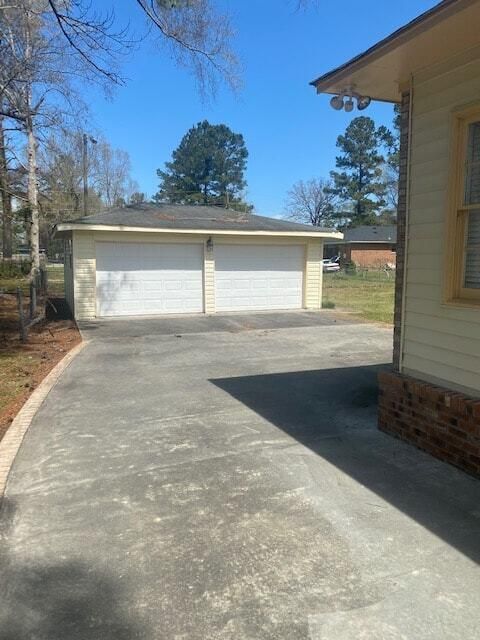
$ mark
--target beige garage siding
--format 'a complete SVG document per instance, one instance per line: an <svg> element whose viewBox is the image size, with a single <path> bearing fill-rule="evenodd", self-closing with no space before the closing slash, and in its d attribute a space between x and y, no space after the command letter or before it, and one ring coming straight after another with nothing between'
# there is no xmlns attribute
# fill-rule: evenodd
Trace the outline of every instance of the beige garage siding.
<svg viewBox="0 0 480 640"><path fill-rule="evenodd" d="M206 245L205 246L204 279L204 312L209 314L215 313L215 263L214 250L208 251Z"/></svg>
<svg viewBox="0 0 480 640"><path fill-rule="evenodd" d="M213 236L213 251L207 251L206 242L209 236L198 236L185 234L173 235L133 232L73 231L73 255L75 294L74 298L75 310L75 317L80 320L94 318L96 314L96 270L95 241L126 242L153 242L202 243L204 247L204 309L206 313L215 313L215 243L255 244L259 245L272 244L279 245L304 244L305 250L304 307L314 310L321 309L322 299L322 272L323 242L319 239L305 241L298 238L283 239L263 237L255 238L251 237Z"/></svg>
<svg viewBox="0 0 480 640"><path fill-rule="evenodd" d="M305 278L305 308L313 310L317 310L321 309L322 303L323 269L322 261L323 257L323 243L316 241L307 243Z"/></svg>
<svg viewBox="0 0 480 640"><path fill-rule="evenodd" d="M96 268L94 237L93 233L85 233L73 231L73 238L74 290L74 297L75 317L78 319L95 318L95 296L96 276L95 272Z"/></svg>
<svg viewBox="0 0 480 640"><path fill-rule="evenodd" d="M421 74L414 78L411 147L411 176L409 206L408 251L405 298L405 322L403 350L403 370L422 379L439 382L469 392L480 393L480 309L449 306L443 303L445 252L444 240L447 206L451 120L453 110L480 100L480 49L468 53L464 58Z"/></svg>
<svg viewBox="0 0 480 640"><path fill-rule="evenodd" d="M74 294L73 271L73 265L72 244L71 237L65 239L64 250L64 282L65 298L68 306L72 314L74 313Z"/></svg>

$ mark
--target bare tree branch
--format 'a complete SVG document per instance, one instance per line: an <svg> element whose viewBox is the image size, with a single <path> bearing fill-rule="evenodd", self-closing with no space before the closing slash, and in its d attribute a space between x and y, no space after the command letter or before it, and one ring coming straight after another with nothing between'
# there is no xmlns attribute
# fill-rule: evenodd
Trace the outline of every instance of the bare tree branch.
<svg viewBox="0 0 480 640"><path fill-rule="evenodd" d="M117 82L116 78L113 74L96 64L94 60L83 51L70 35L65 26L64 16L59 13L53 0L47 0L50 6L56 19L61 31L69 43L86 62L93 66L95 70L104 75L110 80Z"/></svg>
<svg viewBox="0 0 480 640"><path fill-rule="evenodd" d="M287 214L289 218L315 226L332 226L335 219L335 212L336 198L329 190L331 183L327 180L315 178L307 181L300 181L294 184L288 193L287 206Z"/></svg>
<svg viewBox="0 0 480 640"><path fill-rule="evenodd" d="M215 91L216 78L220 77L234 90L238 89L240 82L238 61L231 47L234 34L229 18L215 11L210 0L191 0L187 2L181 0L177 3L159 0L136 0L137 4L160 33L164 41L171 44L171 52L177 63L192 70L203 94L208 90Z"/></svg>

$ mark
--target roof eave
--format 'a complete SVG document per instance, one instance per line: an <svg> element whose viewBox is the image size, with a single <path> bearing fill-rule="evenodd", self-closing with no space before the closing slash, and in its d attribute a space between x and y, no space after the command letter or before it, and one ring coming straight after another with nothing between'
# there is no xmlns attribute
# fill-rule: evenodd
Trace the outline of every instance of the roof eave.
<svg viewBox="0 0 480 640"><path fill-rule="evenodd" d="M337 93L337 89L332 86L338 83L370 64L377 61L382 57L448 17L463 8L475 3L478 0L443 0L443 1L400 28L362 53L345 63L310 82L310 85L315 87L318 93ZM371 95L374 100L389 102L397 102L391 96L386 97Z"/></svg>
<svg viewBox="0 0 480 640"><path fill-rule="evenodd" d="M71 231L88 231L129 232L152 233L173 234L206 235L220 235L270 237L288 237L311 238L335 238L342 239L344 234L334 231L293 231L288 230L282 231L256 230L201 229L160 228L140 227L133 227L125 225L73 224L75 223L61 223L55 226L54 235L64 234Z"/></svg>

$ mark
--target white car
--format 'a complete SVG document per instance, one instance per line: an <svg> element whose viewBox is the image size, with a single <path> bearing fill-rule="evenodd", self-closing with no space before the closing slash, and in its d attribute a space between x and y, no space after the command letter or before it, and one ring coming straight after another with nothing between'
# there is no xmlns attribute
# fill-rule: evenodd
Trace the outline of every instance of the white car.
<svg viewBox="0 0 480 640"><path fill-rule="evenodd" d="M323 259L322 264L323 262L323 272L336 272L340 271L340 267L339 263L334 260L336 259Z"/></svg>

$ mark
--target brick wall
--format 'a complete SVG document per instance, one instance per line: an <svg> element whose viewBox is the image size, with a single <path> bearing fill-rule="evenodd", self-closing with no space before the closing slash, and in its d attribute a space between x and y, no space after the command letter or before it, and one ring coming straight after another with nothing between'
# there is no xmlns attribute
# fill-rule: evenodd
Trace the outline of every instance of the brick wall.
<svg viewBox="0 0 480 640"><path fill-rule="evenodd" d="M399 186L397 216L396 272L395 295L394 318L393 357L394 370L399 370L401 355L401 331L402 309L403 289L405 273L405 251L406 229L407 205L408 161L409 121L410 95L409 91L402 94L401 109L400 156Z"/></svg>
<svg viewBox="0 0 480 640"><path fill-rule="evenodd" d="M353 261L358 267L381 268L388 264L395 264L396 260L396 252L391 250L391 245L383 245L379 248L377 244L356 246L354 245L349 248L349 260Z"/></svg>
<svg viewBox="0 0 480 640"><path fill-rule="evenodd" d="M383 431L411 443L441 460L454 465L480 478L480 400L476 400L460 393L442 388L395 372L382 372L379 376L380 395L379 400L379 428Z"/></svg>

